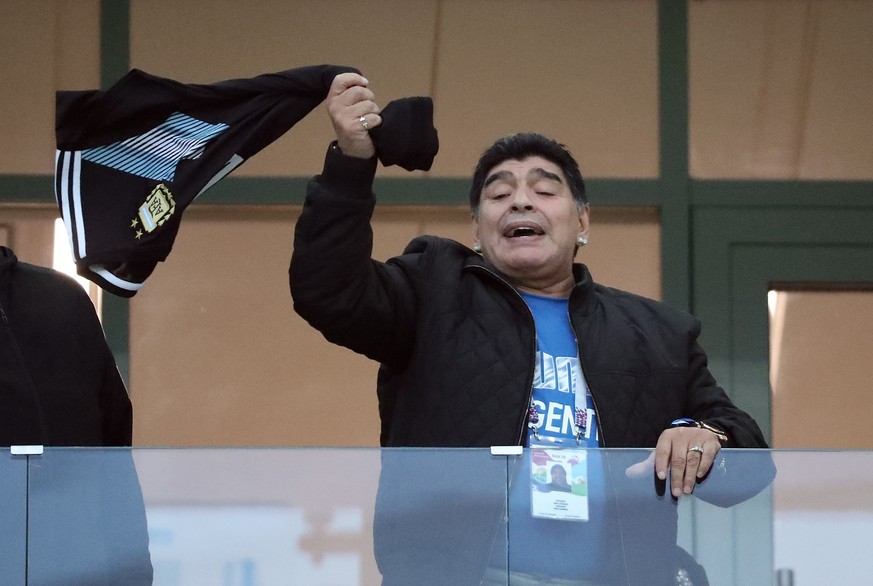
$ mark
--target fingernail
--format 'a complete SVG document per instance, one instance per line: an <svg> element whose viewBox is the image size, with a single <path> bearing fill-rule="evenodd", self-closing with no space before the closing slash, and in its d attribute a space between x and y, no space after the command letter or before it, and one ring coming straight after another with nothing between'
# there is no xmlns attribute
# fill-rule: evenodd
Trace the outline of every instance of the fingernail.
<svg viewBox="0 0 873 586"><path fill-rule="evenodd" d="M657 470L657 475L660 480L665 480L666 478L666 472L661 470L659 470L658 472Z"/></svg>

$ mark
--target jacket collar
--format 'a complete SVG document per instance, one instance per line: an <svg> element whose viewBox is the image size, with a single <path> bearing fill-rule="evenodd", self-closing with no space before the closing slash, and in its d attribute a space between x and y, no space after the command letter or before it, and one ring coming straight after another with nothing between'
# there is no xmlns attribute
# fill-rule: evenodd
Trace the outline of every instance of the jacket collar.
<svg viewBox="0 0 873 586"><path fill-rule="evenodd" d="M581 311L582 315L590 315L595 309L597 305L597 298L595 294L595 283L587 266L581 263L575 263L573 266L573 271L576 284L571 294L571 298L574 308L578 306Z"/></svg>
<svg viewBox="0 0 873 586"><path fill-rule="evenodd" d="M588 315L593 312L596 306L595 284L587 266L581 263L574 263L573 268L573 274L576 283L570 297L573 302L573 307L578 307L581 311L582 315ZM510 283L498 270L484 260L482 256L471 250L465 261L464 268L477 267L483 268L496 275L502 278L503 281Z"/></svg>

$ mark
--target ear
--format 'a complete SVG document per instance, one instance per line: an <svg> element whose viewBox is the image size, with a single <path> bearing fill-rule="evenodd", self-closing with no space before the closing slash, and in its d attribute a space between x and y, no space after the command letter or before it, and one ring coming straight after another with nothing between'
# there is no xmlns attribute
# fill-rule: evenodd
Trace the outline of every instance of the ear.
<svg viewBox="0 0 873 586"><path fill-rule="evenodd" d="M579 228L578 237L583 237L587 239L589 237L590 225L590 208L587 204L583 210L579 212Z"/></svg>

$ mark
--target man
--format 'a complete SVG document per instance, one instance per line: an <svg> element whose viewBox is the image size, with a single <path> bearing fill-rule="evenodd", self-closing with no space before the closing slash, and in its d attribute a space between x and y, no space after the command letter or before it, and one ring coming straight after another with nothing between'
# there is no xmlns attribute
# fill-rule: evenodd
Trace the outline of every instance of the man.
<svg viewBox="0 0 873 586"><path fill-rule="evenodd" d="M0 445L37 444L56 446L130 446L132 437L132 410L128 394L107 344L93 305L85 292L78 284L58 272L19 261L10 248L0 247L0 354L0 377L2 392L0 400Z"/></svg>
<svg viewBox="0 0 873 586"><path fill-rule="evenodd" d="M91 301L80 285L59 272L19 261L10 248L0 247L0 445L89 446L131 446L132 416L131 403ZM142 494L130 449L100 450L50 449L32 461L28 477L28 576L31 582L44 584L151 585L153 573L148 546L147 524Z"/></svg>
<svg viewBox="0 0 873 586"><path fill-rule="evenodd" d="M547 486L551 490L566 492L571 492L572 488L567 479L567 473L564 467L559 464L555 464L551 467L550 476L551 480Z"/></svg>
<svg viewBox="0 0 873 586"><path fill-rule="evenodd" d="M338 139L328 151L323 172L312 180L297 228L289 278L295 309L328 339L381 362L378 385L382 446L484 447L498 445L585 447L654 447L653 468L660 482L668 479L674 498L688 493L709 473L721 447L767 447L756 422L732 403L707 370L705 354L696 342L700 327L696 319L654 301L596 284L585 266L573 262L578 249L588 242L590 216L584 183L575 160L563 146L540 135L520 134L500 139L481 156L472 181L473 249L449 240L429 236L413 239L402 255L383 263L371 260L372 236L368 220L376 201L371 191L375 169L374 148L367 132L380 124L379 107L366 79L353 73L336 76L326 103ZM633 475L652 469L643 464L628 470Z"/></svg>

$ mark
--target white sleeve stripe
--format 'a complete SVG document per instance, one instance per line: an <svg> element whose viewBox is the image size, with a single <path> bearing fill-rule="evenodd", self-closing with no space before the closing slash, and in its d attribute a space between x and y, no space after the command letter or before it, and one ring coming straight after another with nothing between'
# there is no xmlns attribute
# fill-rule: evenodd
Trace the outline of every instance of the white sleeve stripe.
<svg viewBox="0 0 873 586"><path fill-rule="evenodd" d="M60 192L55 194L61 204L61 213L70 241L70 248L76 261L81 258L77 253L77 249L74 245L74 233L70 209L69 192L69 171L70 153L66 151L58 151L60 162L56 170L59 176L56 182L56 191L59 187Z"/></svg>
<svg viewBox="0 0 873 586"><path fill-rule="evenodd" d="M137 291L141 289L143 285L142 283L135 283L121 279L98 264L89 266L89 270L99 276L107 282L119 288L130 291Z"/></svg>
<svg viewBox="0 0 873 586"><path fill-rule="evenodd" d="M61 204L59 191L58 186L59 177L60 173L58 171L59 160L61 156L61 151L56 148L55 159L55 165L54 188L54 192L56 199L57 204Z"/></svg>
<svg viewBox="0 0 873 586"><path fill-rule="evenodd" d="M78 259L86 257L86 240L82 207L80 183L81 169L81 151L75 151L73 154L73 182L72 186L73 192L73 200L79 249Z"/></svg>

